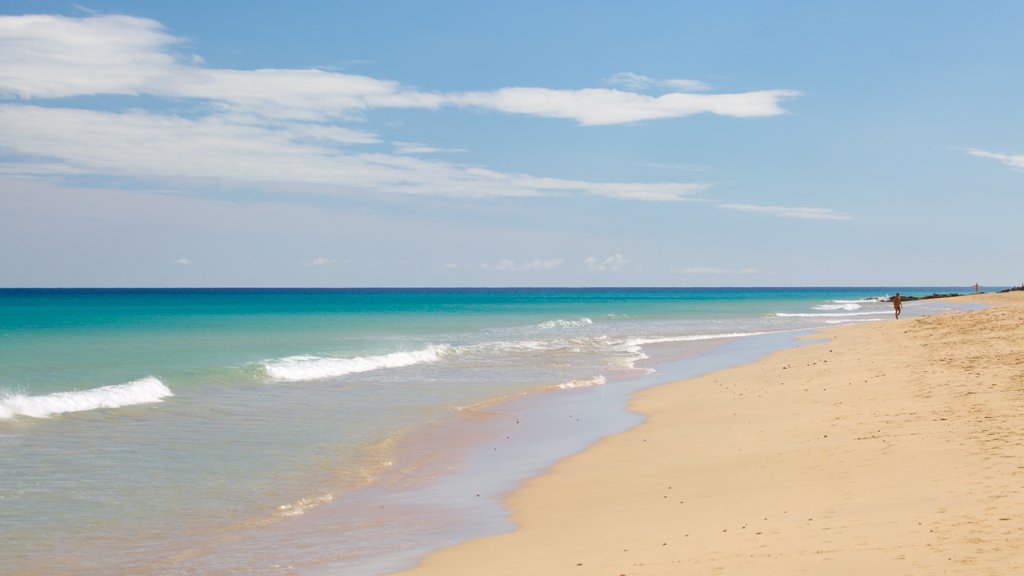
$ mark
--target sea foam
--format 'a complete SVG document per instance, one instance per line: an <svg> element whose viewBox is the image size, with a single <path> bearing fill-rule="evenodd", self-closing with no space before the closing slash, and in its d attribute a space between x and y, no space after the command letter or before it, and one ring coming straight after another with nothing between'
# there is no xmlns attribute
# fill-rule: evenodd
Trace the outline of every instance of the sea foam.
<svg viewBox="0 0 1024 576"><path fill-rule="evenodd" d="M837 303L814 306L812 309L824 311L836 311L840 310L847 311L854 311L861 308L860 304L853 302L837 302Z"/></svg>
<svg viewBox="0 0 1024 576"><path fill-rule="evenodd" d="M348 358L327 357L308 355L300 355L265 361L261 363L266 374L275 381L289 382L310 381L389 368L397 368L438 361L451 350L451 346L430 346L421 350L405 352L399 352L383 355Z"/></svg>
<svg viewBox="0 0 1024 576"><path fill-rule="evenodd" d="M537 325L538 328L545 329L570 328L588 326L594 324L592 319L584 317L577 320L566 320L560 319L544 322Z"/></svg>
<svg viewBox="0 0 1024 576"><path fill-rule="evenodd" d="M839 312L801 313L775 313L775 317L815 318L838 317L874 316L888 314L891 312L879 310L881 311L857 312Z"/></svg>
<svg viewBox="0 0 1024 576"><path fill-rule="evenodd" d="M641 338L631 339L629 342L636 345L641 345L664 343L685 342L749 337L770 334L776 332L755 331L757 332L739 332L715 334L711 333L707 334L683 335L654 338Z"/></svg>
<svg viewBox="0 0 1024 576"><path fill-rule="evenodd" d="M593 378L582 380L575 379L558 385L557 389L567 389L582 388L602 385L606 384L606 380L603 375L599 375Z"/></svg>
<svg viewBox="0 0 1024 576"><path fill-rule="evenodd" d="M20 415L35 418L46 418L57 414L95 410L105 408L119 408L133 405L162 402L163 398L173 396L172 391L157 378L149 376L141 379L125 383L78 391L68 391L36 396L28 396L20 394L7 394L0 397L0 419L10 419Z"/></svg>

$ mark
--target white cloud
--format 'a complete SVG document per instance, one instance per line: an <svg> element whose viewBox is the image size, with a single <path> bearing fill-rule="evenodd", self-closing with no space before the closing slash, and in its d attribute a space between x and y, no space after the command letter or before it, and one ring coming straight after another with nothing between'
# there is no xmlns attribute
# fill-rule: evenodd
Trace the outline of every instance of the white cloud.
<svg viewBox="0 0 1024 576"><path fill-rule="evenodd" d="M32 160L0 162L0 175L107 174L130 177L175 179L187 175L191 181L276 185L291 183L319 186L324 193L336 193L354 189L407 194L424 194L463 197L524 197L582 194L655 201L683 200L708 186L690 183L600 183L504 173L487 169L380 153L356 153L336 144L337 140L358 139L359 135L306 124L271 126L236 121L236 117L210 116L194 120L139 111L119 113L25 105L0 104L0 146ZM334 143L310 139L314 135L334 134Z"/></svg>
<svg viewBox="0 0 1024 576"><path fill-rule="evenodd" d="M170 49L182 42L163 31L162 25L152 20L127 16L106 16L79 18L39 15L24 16L0 16L0 95L11 95L22 98L50 98L97 94L139 94L159 90L183 71Z"/></svg>
<svg viewBox="0 0 1024 576"><path fill-rule="evenodd" d="M551 270L560 266L565 261L557 259L536 260L523 262L517 262L512 260L504 259L492 264L488 263L481 265L481 268L489 270L522 272L523 271L538 271Z"/></svg>
<svg viewBox="0 0 1024 576"><path fill-rule="evenodd" d="M1015 169L1024 169L1024 154L1008 154L992 152L976 149L968 149L967 152L969 155L997 160Z"/></svg>
<svg viewBox="0 0 1024 576"><path fill-rule="evenodd" d="M571 119L585 125L613 124L707 113L740 117L782 115L781 101L800 94L792 90L769 90L729 94L698 94L675 92L653 97L633 92L604 89L563 90L535 87L515 87L486 92L431 93L405 87L398 82L316 69L274 69L240 70L202 68L200 57L180 55L173 50L187 42L168 33L158 21L128 16L95 16L76 18L44 16L0 16L0 93L23 98L53 98L100 94L149 95L207 100L221 110L251 114L267 118L306 120L355 117L373 108L412 108L435 109L445 105L478 107L505 112ZM686 80L657 81L627 72L613 77L618 83L633 87L656 85L689 91L707 89L702 83Z"/></svg>
<svg viewBox="0 0 1024 576"><path fill-rule="evenodd" d="M336 126L317 124L307 124L295 123L286 127L294 141L306 141L323 145L344 145L375 144L381 142L376 134L367 131L357 130ZM245 124L244 119L238 118L238 124Z"/></svg>
<svg viewBox="0 0 1024 576"><path fill-rule="evenodd" d="M624 199L648 201L670 201L693 200L690 196L709 188L709 185L701 183L604 183L600 184L593 184L588 188L592 194Z"/></svg>
<svg viewBox="0 0 1024 576"><path fill-rule="evenodd" d="M94 16L99 14L99 12L95 10L79 4L71 4L74 9L86 14Z"/></svg>
<svg viewBox="0 0 1024 576"><path fill-rule="evenodd" d="M441 153L458 153L465 152L465 149L453 148L439 148L417 143L409 142L396 141L392 143L397 154L418 154Z"/></svg>
<svg viewBox="0 0 1024 576"><path fill-rule="evenodd" d="M687 92L694 92L711 90L711 86L698 80L682 79L658 80L634 73L630 72L616 73L606 81L611 84L620 85L630 89L639 91L654 88L668 88L675 89Z"/></svg>
<svg viewBox="0 0 1024 576"><path fill-rule="evenodd" d="M404 88L397 82L312 69L270 69L248 70L208 69L200 67L201 57L179 55L173 50L187 42L167 33L159 22L150 19L126 16L98 16L82 18L38 15L34 16L0 16L0 93L25 99L56 98L98 94L149 95L211 101L221 110L255 114L262 117L307 120L353 116L366 109L379 107L436 108L443 103L442 97Z"/></svg>
<svg viewBox="0 0 1024 576"><path fill-rule="evenodd" d="M395 154L373 153L362 147L382 144L378 134L341 125L379 108L437 109L444 106L470 107L572 120L585 125L615 124L707 113L740 117L782 114L781 101L798 93L787 89L728 94L699 94L673 92L654 97L629 91L602 89L565 90L519 87L480 92L433 93L407 87L395 81L315 69L270 69L240 70L205 68L200 56L183 52L189 41L172 35L156 20L127 16L0 16L0 97L10 101L0 105L1 176L99 175L172 181L187 177L190 182L268 187L275 190L286 184L309 185L326 194L358 191L467 197L526 197L580 194L646 201L676 201L689 199L709 186L699 183L655 182L593 182L540 177L416 158L415 154L462 151L395 141ZM174 115L137 108L119 112L33 104L29 101L104 94L164 98L186 112ZM628 74L616 76L618 83L696 90L704 85L681 80L659 81Z"/></svg>
<svg viewBox="0 0 1024 576"><path fill-rule="evenodd" d="M826 208L806 207L791 207L765 206L746 204L722 204L717 207L722 209L769 214L784 218L789 218L819 220L850 220L851 217L841 212Z"/></svg>
<svg viewBox="0 0 1024 576"><path fill-rule="evenodd" d="M314 259L308 262L303 263L304 266L318 267L332 264L336 262L336 260L321 256Z"/></svg>
<svg viewBox="0 0 1024 576"><path fill-rule="evenodd" d="M471 92L449 97L455 103L513 113L574 120L582 125L606 125L689 116L702 113L739 117L773 116L785 113L780 104L782 100L798 96L799 92L791 90L769 90L729 94L699 94L675 92L653 97L638 93L607 89L560 90L544 88L516 87L487 92Z"/></svg>
<svg viewBox="0 0 1024 576"><path fill-rule="evenodd" d="M173 261L172 264L179 265L189 265L193 263L187 258L183 257Z"/></svg>
<svg viewBox="0 0 1024 576"><path fill-rule="evenodd" d="M589 270L602 272L615 271L620 271L626 269L630 264L630 260L620 254L616 254L602 260L595 257L589 257L585 259L584 264Z"/></svg>

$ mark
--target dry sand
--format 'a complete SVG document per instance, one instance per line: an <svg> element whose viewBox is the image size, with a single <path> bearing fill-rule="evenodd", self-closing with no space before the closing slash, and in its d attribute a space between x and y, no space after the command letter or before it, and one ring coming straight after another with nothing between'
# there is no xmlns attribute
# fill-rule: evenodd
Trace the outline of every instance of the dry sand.
<svg viewBox="0 0 1024 576"><path fill-rule="evenodd" d="M517 531L478 539L433 553L409 575L672 575L687 574L772 575L1024 574L1024 292L1010 294L963 297L956 301L987 303L987 310L846 326L816 334L823 342L777 352L756 363L654 388L640 393L631 407L647 416L646 422L555 465L550 472L525 484L506 500Z"/></svg>

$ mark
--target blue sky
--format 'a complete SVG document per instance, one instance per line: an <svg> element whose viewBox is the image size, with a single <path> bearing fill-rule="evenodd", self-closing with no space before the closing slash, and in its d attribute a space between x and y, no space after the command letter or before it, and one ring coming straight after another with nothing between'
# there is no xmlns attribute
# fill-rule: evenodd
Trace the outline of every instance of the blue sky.
<svg viewBox="0 0 1024 576"><path fill-rule="evenodd" d="M1024 135L1024 2L812 2L467 2L439 1L208 2L0 0L0 286L501 286L1006 285L1023 283Z"/></svg>

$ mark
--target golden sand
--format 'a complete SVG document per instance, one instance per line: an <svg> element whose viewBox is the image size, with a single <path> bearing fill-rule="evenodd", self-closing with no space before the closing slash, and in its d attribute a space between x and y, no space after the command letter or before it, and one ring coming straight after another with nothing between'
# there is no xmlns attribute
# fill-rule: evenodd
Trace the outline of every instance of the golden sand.
<svg viewBox="0 0 1024 576"><path fill-rule="evenodd" d="M821 575L1024 574L1024 292L964 297L959 302L985 302L986 310L855 325L826 330L815 336L820 342L778 352L752 364L650 389L638 395L631 408L647 416L646 422L565 460L513 493L506 501L516 531L477 539L429 555L410 575L706 575Z"/></svg>

